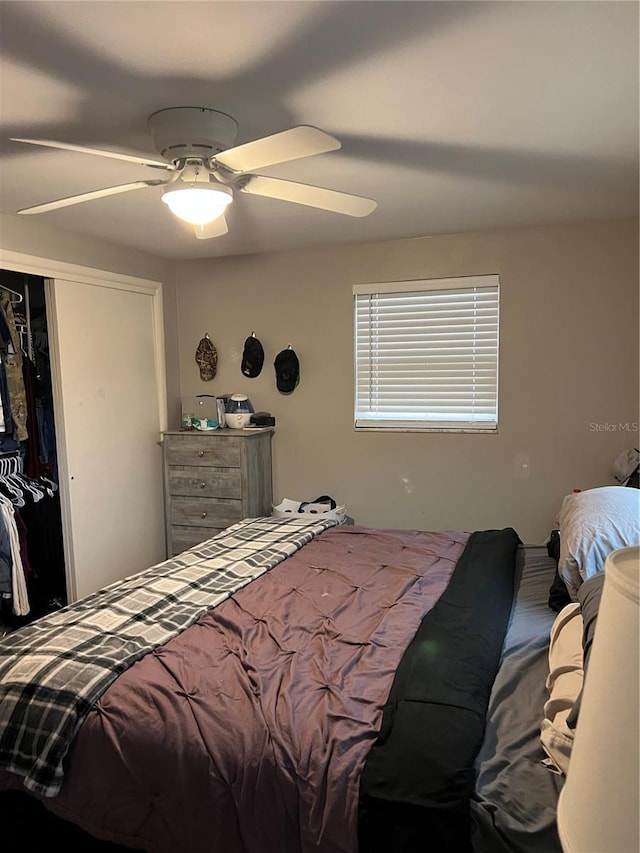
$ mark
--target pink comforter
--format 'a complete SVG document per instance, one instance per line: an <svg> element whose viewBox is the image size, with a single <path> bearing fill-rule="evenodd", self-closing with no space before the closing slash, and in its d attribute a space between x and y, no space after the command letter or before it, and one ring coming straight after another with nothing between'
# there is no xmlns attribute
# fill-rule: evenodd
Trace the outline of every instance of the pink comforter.
<svg viewBox="0 0 640 853"><path fill-rule="evenodd" d="M265 575L251 583L163 647L134 664L110 686L84 722L69 756L69 767L60 796L45 803L53 812L82 826L97 837L158 853L351 853L357 852L357 804L360 773L376 732L397 665L420 622L443 591L468 538L468 533L379 530L342 526L328 530Z"/></svg>

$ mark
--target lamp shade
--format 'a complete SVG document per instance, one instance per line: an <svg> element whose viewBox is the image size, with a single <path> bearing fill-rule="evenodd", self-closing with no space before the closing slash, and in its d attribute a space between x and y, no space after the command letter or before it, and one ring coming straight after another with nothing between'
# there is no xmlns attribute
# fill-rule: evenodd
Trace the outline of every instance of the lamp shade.
<svg viewBox="0 0 640 853"><path fill-rule="evenodd" d="M558 828L563 849L567 853L637 853L639 846L639 621L640 546L613 551L606 560L602 596L584 684L579 717L566 781L558 802Z"/></svg>
<svg viewBox="0 0 640 853"><path fill-rule="evenodd" d="M162 194L162 201L167 204L173 214L185 221L194 225L204 225L213 221L221 215L232 200L232 190L224 185L215 186L194 184L189 186L173 185Z"/></svg>

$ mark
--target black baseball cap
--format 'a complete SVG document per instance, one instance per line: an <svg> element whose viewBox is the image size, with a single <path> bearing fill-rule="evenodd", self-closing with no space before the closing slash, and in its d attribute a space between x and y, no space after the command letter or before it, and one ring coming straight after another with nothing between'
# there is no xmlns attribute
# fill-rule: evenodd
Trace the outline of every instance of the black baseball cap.
<svg viewBox="0 0 640 853"><path fill-rule="evenodd" d="M258 376L262 369L264 361L264 351L261 343L257 337L253 334L246 339L242 358L241 369L243 375L250 378L254 378Z"/></svg>
<svg viewBox="0 0 640 853"><path fill-rule="evenodd" d="M288 348L277 354L274 363L277 389L282 393L291 393L298 384L300 376L300 371L299 360L294 350L290 348Z"/></svg>

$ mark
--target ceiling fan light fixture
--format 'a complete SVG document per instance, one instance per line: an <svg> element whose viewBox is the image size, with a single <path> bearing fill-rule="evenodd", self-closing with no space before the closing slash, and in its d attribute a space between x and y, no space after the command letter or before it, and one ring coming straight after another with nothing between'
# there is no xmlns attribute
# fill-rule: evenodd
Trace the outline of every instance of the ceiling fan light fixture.
<svg viewBox="0 0 640 853"><path fill-rule="evenodd" d="M192 185L193 186L167 189L162 195L162 200L175 216L193 225L205 225L213 221L223 214L226 208L232 202L232 192L230 188L222 185L216 187Z"/></svg>

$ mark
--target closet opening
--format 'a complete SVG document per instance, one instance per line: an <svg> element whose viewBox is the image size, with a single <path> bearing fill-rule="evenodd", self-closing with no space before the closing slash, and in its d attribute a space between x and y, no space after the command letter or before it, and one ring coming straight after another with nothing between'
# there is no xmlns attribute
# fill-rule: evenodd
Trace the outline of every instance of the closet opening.
<svg viewBox="0 0 640 853"><path fill-rule="evenodd" d="M66 605L67 598L51 373L49 353L45 291L45 280L41 277L3 269L0 273L0 636Z"/></svg>

